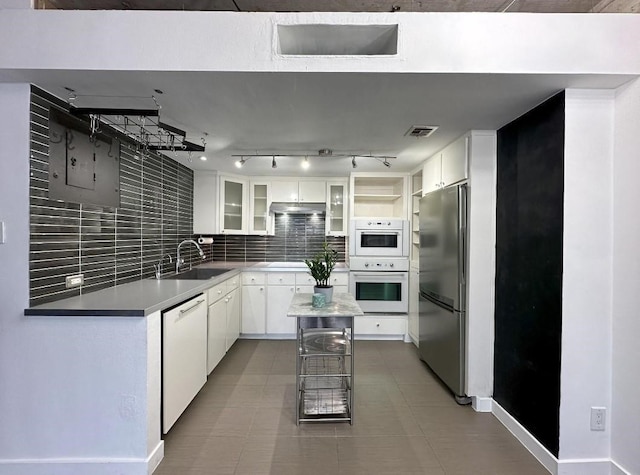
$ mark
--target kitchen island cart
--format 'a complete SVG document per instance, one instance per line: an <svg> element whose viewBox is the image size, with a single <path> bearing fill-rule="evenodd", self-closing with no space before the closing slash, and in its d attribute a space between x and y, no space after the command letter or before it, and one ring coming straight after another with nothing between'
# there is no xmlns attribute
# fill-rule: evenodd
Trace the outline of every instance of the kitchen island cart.
<svg viewBox="0 0 640 475"><path fill-rule="evenodd" d="M332 302L321 308L315 308L311 306L312 293L296 293L286 316L296 318L297 349L296 360L296 422L342 421L353 423L353 380L354 376L353 331L354 317L364 314L350 293L335 293Z"/></svg>

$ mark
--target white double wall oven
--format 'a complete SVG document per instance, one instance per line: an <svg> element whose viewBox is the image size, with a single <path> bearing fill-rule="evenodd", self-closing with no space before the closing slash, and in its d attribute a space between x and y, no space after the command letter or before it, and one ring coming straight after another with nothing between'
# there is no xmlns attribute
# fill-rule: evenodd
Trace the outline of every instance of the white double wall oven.
<svg viewBox="0 0 640 475"><path fill-rule="evenodd" d="M397 218L361 218L350 220L349 260L350 272L349 289L362 309L365 313L407 313L408 307L409 233L409 221Z"/></svg>

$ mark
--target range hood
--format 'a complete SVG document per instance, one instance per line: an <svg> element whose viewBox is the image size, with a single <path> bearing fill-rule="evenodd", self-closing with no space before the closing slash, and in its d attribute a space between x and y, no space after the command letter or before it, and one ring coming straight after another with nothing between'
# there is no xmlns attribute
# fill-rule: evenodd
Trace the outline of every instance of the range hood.
<svg viewBox="0 0 640 475"><path fill-rule="evenodd" d="M270 207L269 211L273 213L306 214L325 214L326 210L326 203L308 203L286 202L273 202Z"/></svg>

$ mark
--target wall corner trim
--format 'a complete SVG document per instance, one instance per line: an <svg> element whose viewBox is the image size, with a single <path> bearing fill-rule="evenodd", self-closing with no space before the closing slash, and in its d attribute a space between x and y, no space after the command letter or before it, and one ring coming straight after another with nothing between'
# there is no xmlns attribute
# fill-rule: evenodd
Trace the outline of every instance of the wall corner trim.
<svg viewBox="0 0 640 475"><path fill-rule="evenodd" d="M491 397L472 396L472 407L475 412L492 412L493 400Z"/></svg>

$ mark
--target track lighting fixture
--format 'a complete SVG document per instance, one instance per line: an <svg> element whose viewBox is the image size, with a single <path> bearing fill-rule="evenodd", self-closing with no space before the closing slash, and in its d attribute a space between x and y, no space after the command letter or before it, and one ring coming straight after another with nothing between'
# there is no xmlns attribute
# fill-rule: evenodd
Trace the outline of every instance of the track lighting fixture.
<svg viewBox="0 0 640 475"><path fill-rule="evenodd" d="M289 164L289 159L301 158L300 166L305 170L309 169L312 161L310 158L316 159L320 162L331 161L335 159L347 159L351 156L351 164L353 169L358 168L358 160L374 159L384 165L385 167L390 168L392 164L391 160L397 159L395 156L377 155L369 153L364 154L340 153L335 153L328 149L322 149L319 154L268 153L262 154L258 153L246 155L232 155L236 160L234 163L237 168L242 168L247 161L253 159L266 159L271 158L271 169L278 169L277 158L284 158L286 162L285 167Z"/></svg>

